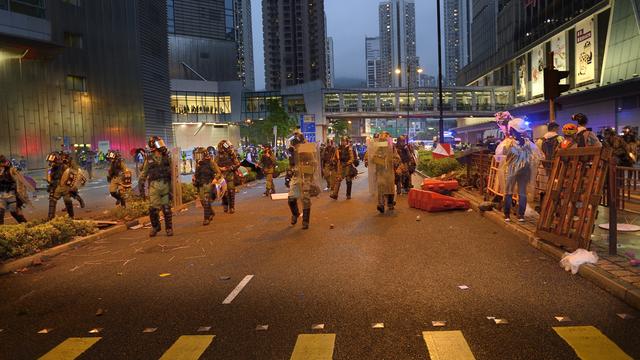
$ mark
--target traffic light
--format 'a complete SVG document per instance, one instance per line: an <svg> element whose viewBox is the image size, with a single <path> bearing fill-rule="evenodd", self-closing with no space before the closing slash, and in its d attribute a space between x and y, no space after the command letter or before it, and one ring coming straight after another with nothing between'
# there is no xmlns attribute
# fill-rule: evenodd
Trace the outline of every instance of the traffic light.
<svg viewBox="0 0 640 360"><path fill-rule="evenodd" d="M554 99L560 96L560 94L570 89L570 85L560 84L561 80L566 78L570 75L570 71L561 71L554 69L544 68L544 99L547 100Z"/></svg>

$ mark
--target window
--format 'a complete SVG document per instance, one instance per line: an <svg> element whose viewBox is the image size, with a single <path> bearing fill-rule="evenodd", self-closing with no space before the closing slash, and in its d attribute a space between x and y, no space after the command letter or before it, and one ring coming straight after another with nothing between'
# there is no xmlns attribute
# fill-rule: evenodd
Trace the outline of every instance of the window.
<svg viewBox="0 0 640 360"><path fill-rule="evenodd" d="M67 32L65 32L64 35L64 39L66 47L82 49L83 47L83 38L82 34L75 34Z"/></svg>
<svg viewBox="0 0 640 360"><path fill-rule="evenodd" d="M46 8L44 0L9 0L9 11L19 13L30 16L41 18L45 18L46 16L45 12Z"/></svg>
<svg viewBox="0 0 640 360"><path fill-rule="evenodd" d="M63 3L69 4L77 7L81 7L82 5L82 0L62 0Z"/></svg>
<svg viewBox="0 0 640 360"><path fill-rule="evenodd" d="M79 76L73 75L67 75L66 80L66 86L67 90L73 91L86 92L86 77Z"/></svg>
<svg viewBox="0 0 640 360"><path fill-rule="evenodd" d="M167 3L167 12L168 32L171 33L175 33L175 23L174 4L174 0L168 0Z"/></svg>

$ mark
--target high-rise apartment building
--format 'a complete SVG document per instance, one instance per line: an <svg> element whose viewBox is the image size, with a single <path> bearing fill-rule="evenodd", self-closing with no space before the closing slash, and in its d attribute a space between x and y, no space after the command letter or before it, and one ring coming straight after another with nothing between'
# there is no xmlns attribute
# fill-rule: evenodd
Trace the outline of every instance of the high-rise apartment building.
<svg viewBox="0 0 640 360"><path fill-rule="evenodd" d="M334 56L333 37L327 37L326 40L326 88L333 88L335 84L335 67Z"/></svg>
<svg viewBox="0 0 640 360"><path fill-rule="evenodd" d="M168 26L171 62L170 67L172 79L202 80L213 81L229 81L240 80L245 88L253 89L255 85L253 63L253 52L251 10L250 0L167 0Z"/></svg>
<svg viewBox="0 0 640 360"><path fill-rule="evenodd" d="M406 87L408 82L409 86L416 86L418 74L417 70L419 66L416 56L415 4L413 0L390 0L379 3L379 29L382 75L380 79L380 87Z"/></svg>
<svg viewBox="0 0 640 360"><path fill-rule="evenodd" d="M374 88L380 87L381 70L382 70L381 64L380 41L380 37L365 37L366 70L366 79L367 87Z"/></svg>
<svg viewBox="0 0 640 360"><path fill-rule="evenodd" d="M445 47L445 82L447 86L455 86L458 70L468 64L470 59L469 47L470 43L470 35L469 26L471 25L470 12L470 0L445 0L444 7Z"/></svg>
<svg viewBox="0 0 640 360"><path fill-rule="evenodd" d="M324 0L262 0L265 71L265 83L267 90L278 90L285 87L320 80L326 84L326 54Z"/></svg>

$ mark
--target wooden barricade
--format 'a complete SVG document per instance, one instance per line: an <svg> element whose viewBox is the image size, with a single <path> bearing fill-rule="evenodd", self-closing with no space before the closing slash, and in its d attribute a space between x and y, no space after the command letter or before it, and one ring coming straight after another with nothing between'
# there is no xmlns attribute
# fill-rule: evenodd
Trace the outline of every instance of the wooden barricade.
<svg viewBox="0 0 640 360"><path fill-rule="evenodd" d="M595 220L603 191L603 186L608 176L608 166L611 155L610 150L596 147L559 150L554 160L539 218L536 235L557 245L572 250L579 248L589 249Z"/></svg>
<svg viewBox="0 0 640 360"><path fill-rule="evenodd" d="M491 153L480 152L476 152L472 154L471 160L471 164L475 171L475 178L474 185L484 194L486 188L491 164L491 160L493 156ZM471 178L470 170L468 167L469 178Z"/></svg>

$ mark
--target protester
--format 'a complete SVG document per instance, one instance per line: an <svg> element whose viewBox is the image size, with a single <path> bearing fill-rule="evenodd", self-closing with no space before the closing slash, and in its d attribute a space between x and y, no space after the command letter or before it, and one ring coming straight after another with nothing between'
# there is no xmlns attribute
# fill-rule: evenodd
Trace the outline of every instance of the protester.
<svg viewBox="0 0 640 360"><path fill-rule="evenodd" d="M586 115L581 113L577 113L572 116L572 120L577 122L578 126L576 135L575 136L575 141L578 147L602 147L602 144L599 140L595 133L585 126L589 125L588 124L588 119Z"/></svg>
<svg viewBox="0 0 640 360"><path fill-rule="evenodd" d="M536 146L541 150L544 155L544 158L548 163L545 164L545 168L551 169L550 161L553 160L555 153L565 139L562 136L558 134L559 124L553 122L548 124L547 125L547 132L536 142Z"/></svg>

